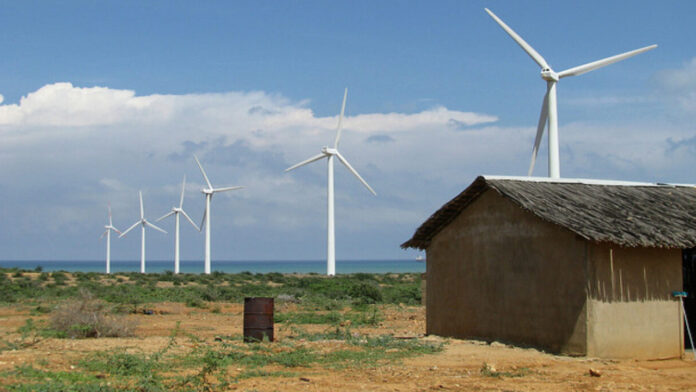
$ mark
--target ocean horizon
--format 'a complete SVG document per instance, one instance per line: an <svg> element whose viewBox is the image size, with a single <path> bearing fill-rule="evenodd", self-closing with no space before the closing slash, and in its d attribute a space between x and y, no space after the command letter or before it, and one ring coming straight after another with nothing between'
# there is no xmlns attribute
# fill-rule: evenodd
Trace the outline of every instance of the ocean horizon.
<svg viewBox="0 0 696 392"><path fill-rule="evenodd" d="M270 260L268 261L212 261L212 270L227 273L249 272L254 273L311 273L326 274L326 260ZM336 274L367 273L425 273L425 263L411 259L402 260L336 260ZM88 260L1 260L0 268L17 268L25 270L34 270L39 268L43 271L92 272L105 273L105 260ZM111 260L111 273L140 272L140 260ZM174 270L174 263L170 260L152 260L146 262L146 273L161 273ZM180 273L204 273L204 260L182 260L180 264Z"/></svg>

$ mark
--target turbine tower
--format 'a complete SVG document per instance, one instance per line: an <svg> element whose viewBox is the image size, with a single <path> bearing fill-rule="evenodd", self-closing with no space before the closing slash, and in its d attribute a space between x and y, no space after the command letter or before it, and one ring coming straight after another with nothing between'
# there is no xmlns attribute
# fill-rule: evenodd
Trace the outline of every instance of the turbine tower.
<svg viewBox="0 0 696 392"><path fill-rule="evenodd" d="M156 222L158 222L172 215L176 216L175 217L175 249L174 260L175 264L174 269L174 273L177 274L180 272L180 218L179 214L183 214L183 215L191 224L196 230L200 231L200 229L183 209L184 196L185 190L186 177L184 175L181 192L180 203L178 207L172 207L171 211L163 216L157 219Z"/></svg>
<svg viewBox="0 0 696 392"><path fill-rule="evenodd" d="M140 220L137 221L130 227L118 237L121 238L134 228L139 225L141 225L141 273L145 273L145 227L147 226L162 232L166 234L166 231L149 222L144 216L144 209L143 204L142 193L143 192L139 191L140 209Z"/></svg>
<svg viewBox="0 0 696 392"><path fill-rule="evenodd" d="M321 148L321 153L286 169L286 172L327 157L328 167L327 196L327 275L331 276L335 275L335 236L334 213L334 156L376 197L375 192L350 164L340 153L338 149L342 128L342 124L344 115L347 95L347 87L344 92L343 101L338 122L336 137L333 148L325 146Z"/></svg>
<svg viewBox="0 0 696 392"><path fill-rule="evenodd" d="M202 221L200 226L202 227L205 221L205 250L204 271L207 275L211 273L211 246L210 233L211 229L210 216L211 216L210 207L212 198L215 193L224 192L243 188L243 186L234 186L230 187L214 188L207 176L198 158L194 154L194 159L195 159L207 184L207 188L202 189L201 192L206 196L206 204Z"/></svg>
<svg viewBox="0 0 696 392"><path fill-rule="evenodd" d="M537 129L528 176L532 175L538 150L547 122L549 131L548 139L549 143L549 178L560 178L559 148L558 133L557 100L556 84L564 77L580 75L656 48L658 45L652 45L578 66L557 73L552 69L541 55L491 11L485 7L485 10L513 39L541 68L541 78L547 82L547 91L544 97Z"/></svg>
<svg viewBox="0 0 696 392"><path fill-rule="evenodd" d="M103 227L107 230L102 234L100 238L104 238L106 235L106 273L110 275L110 243L111 231L114 231L121 235L121 233L118 229L113 226L112 221L112 216L110 202L108 205L108 224Z"/></svg>

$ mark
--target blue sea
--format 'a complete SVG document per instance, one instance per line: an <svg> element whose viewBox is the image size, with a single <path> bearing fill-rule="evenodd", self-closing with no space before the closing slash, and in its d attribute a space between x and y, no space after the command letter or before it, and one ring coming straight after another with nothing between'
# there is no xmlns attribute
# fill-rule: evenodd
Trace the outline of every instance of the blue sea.
<svg viewBox="0 0 696 392"><path fill-rule="evenodd" d="M227 273L237 273L241 272L264 273L276 272L281 273L311 273L326 274L326 261L316 261L212 261L212 270ZM421 273L425 272L425 263L414 260L348 260L336 262L336 274L365 273L401 273L408 272ZM19 268L29 270L33 270L40 266L43 271L94 272L105 272L105 260L98 261L0 261L0 268ZM111 260L111 273L140 272L140 261L117 261ZM146 272L157 273L174 270L173 261L152 260L154 261L146 261ZM180 268L182 273L202 273L204 268L203 261L182 261Z"/></svg>

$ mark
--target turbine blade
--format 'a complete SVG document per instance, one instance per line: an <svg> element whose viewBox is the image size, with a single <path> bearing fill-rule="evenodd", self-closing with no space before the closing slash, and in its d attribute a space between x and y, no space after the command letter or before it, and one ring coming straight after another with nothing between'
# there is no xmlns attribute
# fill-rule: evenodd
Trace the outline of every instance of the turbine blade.
<svg viewBox="0 0 696 392"><path fill-rule="evenodd" d="M522 49L542 68L550 68L544 58L530 45L491 11L487 8L485 8L485 11L501 26Z"/></svg>
<svg viewBox="0 0 696 392"><path fill-rule="evenodd" d="M108 229L98 238L102 239L107 235L108 231Z"/></svg>
<svg viewBox="0 0 696 392"><path fill-rule="evenodd" d="M326 157L326 153L321 153L306 160L296 164L284 170L287 172L299 167L300 167Z"/></svg>
<svg viewBox="0 0 696 392"><path fill-rule="evenodd" d="M112 225L112 214L110 202L108 204L108 213L109 221L109 225Z"/></svg>
<svg viewBox="0 0 696 392"><path fill-rule="evenodd" d="M156 222L158 222L166 218L167 217L172 215L175 214L175 211L173 210L168 213L157 219L156 218Z"/></svg>
<svg viewBox="0 0 696 392"><path fill-rule="evenodd" d="M127 234L130 231L136 227L140 224L141 224L141 221L138 221L135 223L130 227L118 236L121 238Z"/></svg>
<svg viewBox="0 0 696 392"><path fill-rule="evenodd" d="M543 101L534 144L530 166L528 172L528 176L532 176L533 171L541 140L547 123L548 115L548 101L549 89L547 89L547 92L544 97Z"/></svg>
<svg viewBox="0 0 696 392"><path fill-rule="evenodd" d="M240 189L244 188L244 186L234 186L230 187L226 187L212 189L214 193L223 192Z"/></svg>
<svg viewBox="0 0 696 392"><path fill-rule="evenodd" d="M140 209L140 216L142 220L144 217L144 209L142 196L142 192L140 191L139 191Z"/></svg>
<svg viewBox="0 0 696 392"><path fill-rule="evenodd" d="M194 153L194 158L199 167L204 178L209 188L212 189L213 187L206 174L200 162L195 154Z"/></svg>
<svg viewBox="0 0 696 392"><path fill-rule="evenodd" d="M657 47L657 45L651 45L642 48L620 54L582 65L562 71L558 74L559 78L570 76L577 76L617 62L645 52L653 49Z"/></svg>
<svg viewBox="0 0 696 392"><path fill-rule="evenodd" d="M182 183L182 189L181 193L180 202L179 208L182 208L183 206L185 190L186 176L187 175L184 175Z"/></svg>
<svg viewBox="0 0 696 392"><path fill-rule="evenodd" d="M110 228L119 234L121 234L121 232L116 228L112 225L111 224Z"/></svg>
<svg viewBox="0 0 696 392"><path fill-rule="evenodd" d="M348 162L341 154L337 152L336 155L339 159L357 178L372 194L376 196L376 193L370 186L358 173Z"/></svg>
<svg viewBox="0 0 696 392"><path fill-rule="evenodd" d="M204 213L202 218L201 225L199 227L199 231L202 231L202 229L207 217L207 209L208 208L204 209Z"/></svg>
<svg viewBox="0 0 696 392"><path fill-rule="evenodd" d="M199 231L201 231L200 227L195 224L194 222L184 210L181 210L181 212L184 216L192 225L194 227Z"/></svg>
<svg viewBox="0 0 696 392"><path fill-rule="evenodd" d="M338 145L340 140L342 128L343 119L344 115L347 96L347 88L345 88L344 93L343 101L340 113L337 129L336 140L335 138L334 148L338 148Z"/></svg>
<svg viewBox="0 0 696 392"><path fill-rule="evenodd" d="M167 234L167 232L166 231L151 223L148 221L146 220L144 221L145 225L146 225L163 233Z"/></svg>

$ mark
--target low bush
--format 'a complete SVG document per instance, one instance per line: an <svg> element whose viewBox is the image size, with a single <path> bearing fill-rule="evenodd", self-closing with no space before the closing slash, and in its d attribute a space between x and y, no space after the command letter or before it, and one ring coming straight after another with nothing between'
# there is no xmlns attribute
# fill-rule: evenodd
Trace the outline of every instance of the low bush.
<svg viewBox="0 0 696 392"><path fill-rule="evenodd" d="M380 288L374 284L369 283L362 281L361 282L352 286L349 291L349 296L353 299L354 303L363 304L374 304L382 302L383 298Z"/></svg>
<svg viewBox="0 0 696 392"><path fill-rule="evenodd" d="M50 322L53 329L62 333L71 338L116 337L134 336L135 323L113 314L111 310L104 302L94 298L91 293L85 290L81 290L77 299L69 301L57 307L51 316Z"/></svg>

